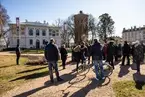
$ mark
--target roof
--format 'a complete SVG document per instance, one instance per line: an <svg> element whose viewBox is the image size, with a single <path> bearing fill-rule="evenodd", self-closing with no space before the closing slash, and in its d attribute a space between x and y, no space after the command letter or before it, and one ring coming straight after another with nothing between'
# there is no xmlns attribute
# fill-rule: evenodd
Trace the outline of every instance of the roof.
<svg viewBox="0 0 145 97"><path fill-rule="evenodd" d="M62 28L60 27L48 25L48 23L43 24L45 23L35 22L21 22L20 25L26 25L30 26L28 25L33 26L44 27L57 28ZM15 23L9 23L9 25L13 25L17 23Z"/></svg>
<svg viewBox="0 0 145 97"><path fill-rule="evenodd" d="M145 30L145 26L137 28L126 29L124 28L122 33L127 32L136 31Z"/></svg>

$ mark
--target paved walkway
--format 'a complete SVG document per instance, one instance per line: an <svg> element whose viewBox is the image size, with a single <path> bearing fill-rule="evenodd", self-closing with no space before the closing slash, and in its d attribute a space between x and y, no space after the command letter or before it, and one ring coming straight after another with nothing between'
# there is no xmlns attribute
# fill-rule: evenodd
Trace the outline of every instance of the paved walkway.
<svg viewBox="0 0 145 97"><path fill-rule="evenodd" d="M0 52L0 55L16 55L14 51L10 51L12 52ZM44 54L32 54L26 53L28 54L24 53L26 54L21 54L21 56L44 56ZM71 53L69 53L68 56L71 56Z"/></svg>
<svg viewBox="0 0 145 97"><path fill-rule="evenodd" d="M93 68L87 69L86 71L77 73L72 70L74 70L76 66L72 64L67 65L66 69L65 70L61 70L60 73L61 77L65 80L61 82L56 82L53 84L52 85L49 81L49 76L44 77L36 79L19 87L17 87L5 93L2 97L43 97L115 97L115 95L112 88L112 83L122 80L134 80L132 79L141 80L145 80L144 78L145 78L144 76L139 76L135 74L136 71L134 65L130 67L131 66L128 66L120 67L119 62L118 65L115 66L115 69L112 75L108 77L103 81L97 81L94 79L95 75L93 71ZM141 68L142 68L141 71L142 74L145 74L145 65L142 65Z"/></svg>

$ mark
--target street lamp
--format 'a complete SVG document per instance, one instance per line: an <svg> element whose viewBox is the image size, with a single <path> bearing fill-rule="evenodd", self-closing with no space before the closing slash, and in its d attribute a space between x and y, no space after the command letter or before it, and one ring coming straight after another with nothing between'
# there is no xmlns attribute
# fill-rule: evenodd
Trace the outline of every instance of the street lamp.
<svg viewBox="0 0 145 97"><path fill-rule="evenodd" d="M64 30L64 38L63 36L64 40L63 42L65 43L63 44L66 44L67 36L67 32L66 34L67 30L67 26L65 21L63 26Z"/></svg>

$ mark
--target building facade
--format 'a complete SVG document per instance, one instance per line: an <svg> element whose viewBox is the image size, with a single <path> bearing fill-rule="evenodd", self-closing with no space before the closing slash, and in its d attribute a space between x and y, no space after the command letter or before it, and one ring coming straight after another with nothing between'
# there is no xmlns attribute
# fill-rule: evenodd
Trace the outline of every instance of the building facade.
<svg viewBox="0 0 145 97"><path fill-rule="evenodd" d="M124 27L122 34L123 41L134 42L137 40L145 42L145 26L137 28L136 26L132 27L130 28L132 29L125 29Z"/></svg>
<svg viewBox="0 0 145 97"><path fill-rule="evenodd" d="M19 44L21 48L34 48L38 49L43 48L46 44L47 41L48 43L50 39L53 38L55 39L55 43L59 46L57 47L61 46L61 28L59 27L48 26L48 23L32 22L25 21L27 22L20 23L20 26L19 31L17 31L16 24L12 23L9 24L10 29L11 29L9 33L9 42L10 40L9 48L15 48L17 44L18 40L19 42Z"/></svg>

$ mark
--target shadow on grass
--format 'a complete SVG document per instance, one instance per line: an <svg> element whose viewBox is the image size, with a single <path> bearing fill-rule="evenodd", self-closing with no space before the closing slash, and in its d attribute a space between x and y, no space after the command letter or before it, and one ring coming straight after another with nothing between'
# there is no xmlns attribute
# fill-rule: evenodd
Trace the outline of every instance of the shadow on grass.
<svg viewBox="0 0 145 97"><path fill-rule="evenodd" d="M33 79L46 76L49 75L48 71L44 71L46 72L36 73L24 76L11 80L10 81L10 82L23 79L27 80L32 79Z"/></svg>
<svg viewBox="0 0 145 97"><path fill-rule="evenodd" d="M17 65L9 65L7 66L1 66L0 68L5 68L15 66Z"/></svg>
<svg viewBox="0 0 145 97"><path fill-rule="evenodd" d="M30 72L35 71L46 68L47 67L40 67L42 68L31 69L33 70L28 70L16 73L18 74Z"/></svg>
<svg viewBox="0 0 145 97"><path fill-rule="evenodd" d="M118 77L122 77L129 73L129 67L131 66L120 66L120 71L118 75Z"/></svg>
<svg viewBox="0 0 145 97"><path fill-rule="evenodd" d="M133 78L136 84L135 87L140 90L142 90L142 89L145 84L145 75L142 75L138 73L134 73L136 74L133 74Z"/></svg>

